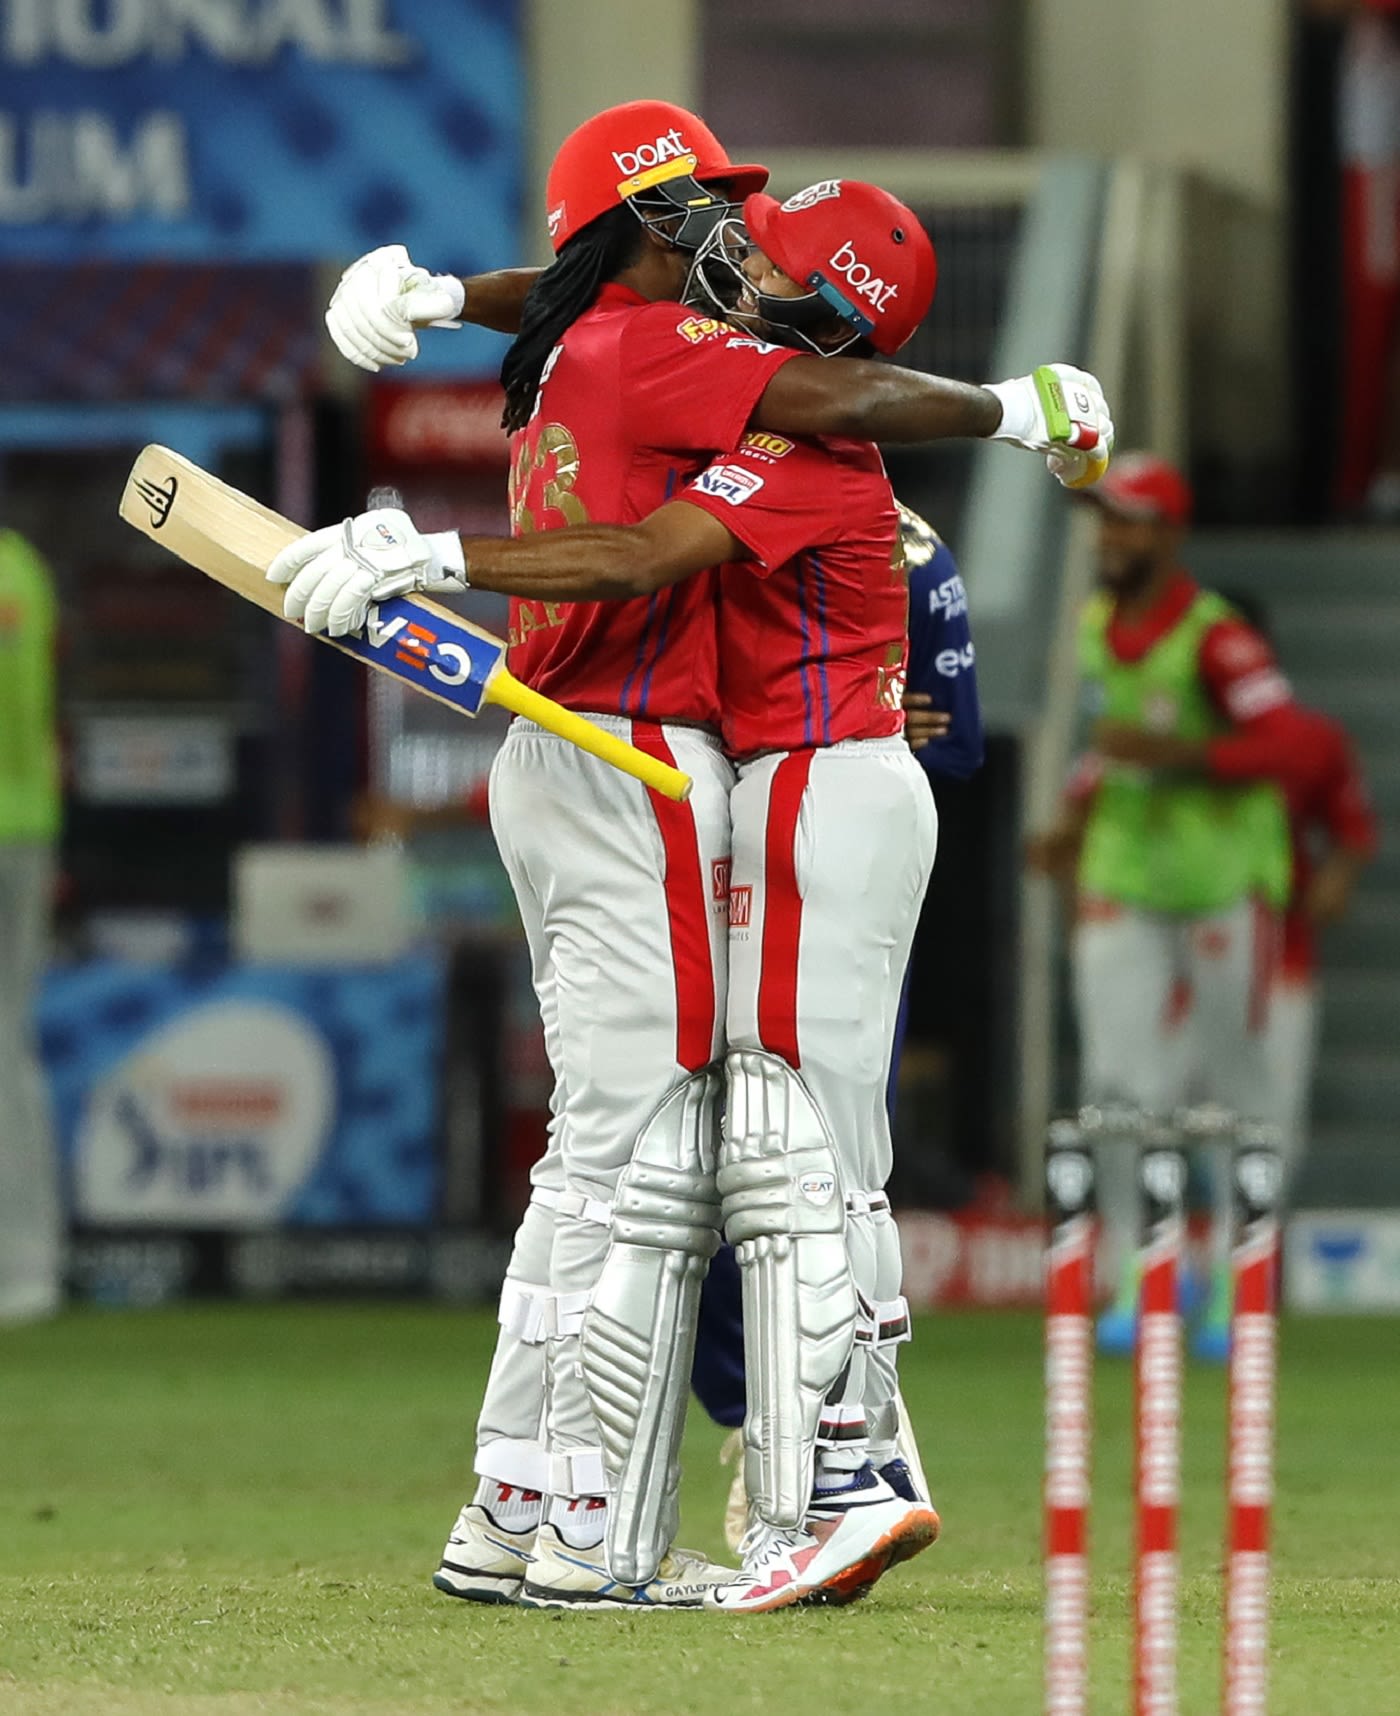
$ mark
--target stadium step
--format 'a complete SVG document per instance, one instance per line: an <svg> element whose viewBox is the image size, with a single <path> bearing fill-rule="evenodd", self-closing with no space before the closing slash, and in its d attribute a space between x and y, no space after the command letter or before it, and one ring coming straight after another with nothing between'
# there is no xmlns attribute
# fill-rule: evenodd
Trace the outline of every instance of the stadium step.
<svg viewBox="0 0 1400 1716"><path fill-rule="evenodd" d="M1309 533L1202 532L1191 539L1187 561L1199 580L1215 589L1250 589L1273 611L1281 612L1286 603L1301 600L1318 614L1374 599L1388 604L1396 597L1396 568L1400 563L1400 530L1340 530Z"/></svg>
<svg viewBox="0 0 1400 1716"><path fill-rule="evenodd" d="M1400 1155L1393 1126L1345 1125L1323 1121L1314 1125L1293 1198L1294 1208L1345 1208L1384 1205L1400 1207Z"/></svg>
<svg viewBox="0 0 1400 1716"><path fill-rule="evenodd" d="M1323 941L1328 971L1329 991L1333 973L1349 975L1357 971L1378 968L1400 971L1400 880L1387 889L1374 885L1374 869L1368 876L1347 918L1340 924L1325 931Z"/></svg>
<svg viewBox="0 0 1400 1716"><path fill-rule="evenodd" d="M1361 972L1332 968L1325 977L1322 1007L1322 1044L1325 1051L1393 1050L1400 1027L1400 976L1389 970Z"/></svg>
<svg viewBox="0 0 1400 1716"><path fill-rule="evenodd" d="M1395 1117L1400 1114L1400 1059L1391 1048L1331 1048L1319 1058L1314 1094L1314 1113L1319 1122L1373 1125L1391 1124L1392 1150L1395 1146Z"/></svg>

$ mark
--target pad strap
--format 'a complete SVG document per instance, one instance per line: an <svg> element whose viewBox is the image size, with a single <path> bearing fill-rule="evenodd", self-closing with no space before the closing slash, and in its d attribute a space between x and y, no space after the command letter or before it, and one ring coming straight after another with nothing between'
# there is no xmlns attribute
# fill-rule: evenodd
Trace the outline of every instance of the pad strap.
<svg viewBox="0 0 1400 1716"><path fill-rule="evenodd" d="M548 1488L549 1457L540 1443L506 1438L496 1438L480 1444L475 1455L474 1470L479 1476L492 1479L499 1483L542 1492Z"/></svg>
<svg viewBox="0 0 1400 1716"><path fill-rule="evenodd" d="M605 1227L610 1227L612 1218L612 1205L605 1200L594 1198L572 1190L557 1190L537 1187L532 1190L531 1201L557 1214L576 1219L581 1219Z"/></svg>
<svg viewBox="0 0 1400 1716"><path fill-rule="evenodd" d="M889 1300L871 1302L860 1295L856 1337L857 1344L869 1347L882 1347L900 1344L909 1341L912 1337L910 1313L907 1299L903 1295Z"/></svg>
<svg viewBox="0 0 1400 1716"><path fill-rule="evenodd" d="M507 1277L502 1288L498 1316L499 1325L527 1345L538 1345L552 1339L579 1335L591 1296L589 1292L560 1293L550 1288Z"/></svg>

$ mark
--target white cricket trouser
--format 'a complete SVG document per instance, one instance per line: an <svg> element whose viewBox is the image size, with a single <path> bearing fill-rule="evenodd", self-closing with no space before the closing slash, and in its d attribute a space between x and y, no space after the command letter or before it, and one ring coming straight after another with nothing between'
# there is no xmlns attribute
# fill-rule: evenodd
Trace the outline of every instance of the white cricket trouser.
<svg viewBox="0 0 1400 1716"><path fill-rule="evenodd" d="M515 720L493 766L490 786L493 829L521 911L555 1084L547 1150L532 1172L532 1200L517 1234L501 1302L501 1331L478 1427L476 1470L482 1476L564 1497L605 1493L600 1443L580 1373L577 1335L607 1249L611 1201L641 1129L667 1094L721 1052L726 985L725 935L731 769L715 740L698 730L593 715L598 724L671 761L694 778L691 798L678 806L529 721Z"/></svg>
<svg viewBox="0 0 1400 1716"><path fill-rule="evenodd" d="M897 1230L883 1191L893 1162L885 1092L901 987L936 848L937 816L927 778L902 738L842 742L822 749L769 755L740 766L730 805L734 852L730 895L728 1041L730 1048L761 1048L786 1059L802 1078L833 1136L849 1211L848 1238L855 1285L875 1313L899 1300L902 1272ZM841 1408L851 1426L864 1416L877 1464L891 1457L896 1433L894 1347L862 1343L857 1349Z"/></svg>
<svg viewBox="0 0 1400 1716"><path fill-rule="evenodd" d="M41 1314L54 1308L60 1300L63 1250L59 1168L46 1088L36 1048L32 1010L48 944L53 855L47 843L0 844L0 1102L0 1319Z"/></svg>
<svg viewBox="0 0 1400 1716"><path fill-rule="evenodd" d="M1318 990L1312 978L1294 973L1280 973L1272 990L1266 1039L1270 1082L1269 1103L1264 1116L1279 1127L1284 1173L1284 1197L1286 1202L1307 1150L1311 1089L1318 1035Z"/></svg>
<svg viewBox="0 0 1400 1716"><path fill-rule="evenodd" d="M1267 1116L1271 1108L1266 1026L1279 937L1279 915L1251 899L1212 914L1185 918L1093 899L1083 902L1073 941L1074 978L1082 1057L1081 1094L1084 1102L1120 1101L1163 1114L1189 1101L1219 1102L1243 1117ZM1137 1245L1135 1175L1131 1148L1100 1151L1097 1190L1113 1279ZM1220 1151L1211 1165L1215 1208L1214 1238L1217 1261L1227 1254L1229 1229L1229 1176ZM1183 982L1190 989L1191 1009L1187 1023L1173 1030L1174 997Z"/></svg>

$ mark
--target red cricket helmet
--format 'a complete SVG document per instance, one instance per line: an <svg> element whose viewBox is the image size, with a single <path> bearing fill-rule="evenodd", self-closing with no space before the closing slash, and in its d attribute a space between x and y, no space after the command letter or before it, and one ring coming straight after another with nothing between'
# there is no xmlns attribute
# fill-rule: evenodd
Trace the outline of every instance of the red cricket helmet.
<svg viewBox="0 0 1400 1716"><path fill-rule="evenodd" d="M1115 455L1108 469L1091 490L1086 491L1088 497L1109 511L1126 518L1163 523L1183 527L1190 522L1193 509L1193 495L1186 478L1167 460L1149 452L1130 451Z"/></svg>
<svg viewBox="0 0 1400 1716"><path fill-rule="evenodd" d="M872 184L853 180L828 180L811 186L780 203L768 195L749 194L744 203L744 221L753 243L795 281L808 286L881 353L892 354L905 344L931 307L938 273L933 244L915 214L896 198Z"/></svg>
<svg viewBox="0 0 1400 1716"><path fill-rule="evenodd" d="M757 164L734 164L708 126L694 114L669 102L641 99L609 108L582 123L562 142L547 176L546 195L550 241L555 252L589 222L640 193L685 176L700 182L725 180L737 200L767 184L768 170Z"/></svg>

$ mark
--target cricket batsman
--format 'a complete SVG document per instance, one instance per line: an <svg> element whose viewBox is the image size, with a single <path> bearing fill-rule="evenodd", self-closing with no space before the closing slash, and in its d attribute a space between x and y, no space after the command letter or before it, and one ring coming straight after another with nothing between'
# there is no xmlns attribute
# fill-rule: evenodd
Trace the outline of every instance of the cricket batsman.
<svg viewBox="0 0 1400 1716"><path fill-rule="evenodd" d="M906 439L1000 433L1047 455L1072 479L1102 464L1107 417L1097 387L1066 374L1049 395L1030 378L982 390L852 359L833 364L768 343L681 303L699 248L764 171L732 165L702 121L669 104L644 102L607 110L565 140L547 186L556 263L531 283L503 370L514 461L512 500L517 543L421 537L402 514L370 514L295 545L271 570L310 629L352 630L388 588L533 590L513 605L511 668L520 678L684 767L697 783L687 806L668 806L521 720L515 723L492 772L492 817L526 926L556 1084L554 1122L502 1295L502 1331L477 1437L478 1496L461 1512L437 1579L456 1595L548 1606L698 1605L729 1575L699 1559L666 1555L675 1527L676 1462L699 1283L722 1224L714 1119L726 1004L730 767L719 738L724 715L717 633L716 523L697 505L664 503L755 430L775 435L880 433ZM501 321L511 282L447 282L377 253L346 273L328 320L367 366L411 356L410 311L454 309ZM556 546L562 527L574 526L567 559Z"/></svg>

